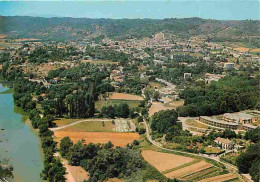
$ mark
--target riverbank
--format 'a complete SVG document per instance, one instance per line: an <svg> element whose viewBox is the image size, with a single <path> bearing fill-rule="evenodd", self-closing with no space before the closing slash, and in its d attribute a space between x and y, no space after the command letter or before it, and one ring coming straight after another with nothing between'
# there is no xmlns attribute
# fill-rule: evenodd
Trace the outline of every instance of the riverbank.
<svg viewBox="0 0 260 182"><path fill-rule="evenodd" d="M1 84L0 85L0 128L3 129L0 133L0 137L2 142L0 142L0 153L1 159L8 159L10 163L14 169L13 173L15 178L9 181L36 182L41 181L40 174L43 168L43 158L44 160L43 152L41 148L41 141L37 134L36 130L34 130L28 118L21 108L15 106L12 93L6 92L11 89L9 89Z"/></svg>

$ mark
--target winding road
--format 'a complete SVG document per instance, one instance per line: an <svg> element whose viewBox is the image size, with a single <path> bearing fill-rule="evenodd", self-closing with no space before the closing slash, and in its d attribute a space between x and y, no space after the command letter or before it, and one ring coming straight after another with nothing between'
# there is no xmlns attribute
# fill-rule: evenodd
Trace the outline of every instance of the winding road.
<svg viewBox="0 0 260 182"><path fill-rule="evenodd" d="M227 163L220 161L219 158L215 157L211 157L206 155L200 154L195 154L181 151L165 148L159 143L153 140L150 134L150 128L146 120L147 119L144 119L144 123L146 127L146 136L149 141L150 142L157 147L164 150L172 152L176 152L184 154L193 155L191 156L201 157L213 160L222 164L227 168L232 171L239 176L239 178L243 181L253 182L248 175L242 175L238 173L238 171L237 167Z"/></svg>

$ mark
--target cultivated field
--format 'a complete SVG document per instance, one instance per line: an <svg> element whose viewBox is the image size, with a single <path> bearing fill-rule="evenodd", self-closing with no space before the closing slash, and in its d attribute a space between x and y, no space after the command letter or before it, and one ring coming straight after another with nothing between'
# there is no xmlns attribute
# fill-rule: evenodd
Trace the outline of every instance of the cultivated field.
<svg viewBox="0 0 260 182"><path fill-rule="evenodd" d="M251 49L250 52L260 52L260 48L255 48L257 49Z"/></svg>
<svg viewBox="0 0 260 182"><path fill-rule="evenodd" d="M183 156L166 153L153 151L151 150L143 150L142 153L143 158L153 166L159 171L162 172L170 169L175 168L184 164L187 163L191 162L195 160L194 158L186 157Z"/></svg>
<svg viewBox="0 0 260 182"><path fill-rule="evenodd" d="M87 132L67 131L61 131L59 130L54 132L54 138L56 141L60 141L63 138L67 136L75 143L79 140L84 139L84 143L106 143L109 141L110 141L116 146L126 146L126 144L130 143L134 140L136 139L137 140L139 139L139 135L136 133L127 133L107 132Z"/></svg>
<svg viewBox="0 0 260 182"><path fill-rule="evenodd" d="M110 99L115 100L129 100L140 101L144 100L144 98L140 96L136 95L121 93L112 93L114 94L110 95Z"/></svg>
<svg viewBox="0 0 260 182"><path fill-rule="evenodd" d="M149 109L149 116L151 116L157 112L161 111L162 110L168 110L172 109L172 107L168 107L164 106L164 104L160 102L152 102L152 105Z"/></svg>
<svg viewBox="0 0 260 182"><path fill-rule="evenodd" d="M212 165L204 161L200 161L200 162L190 165L180 169L175 170L171 172L165 174L166 177L171 178L181 178L182 176L186 176L186 175L200 171L211 167Z"/></svg>
<svg viewBox="0 0 260 182"><path fill-rule="evenodd" d="M249 48L243 47L238 47L236 48L233 49L240 52L245 52L249 51Z"/></svg>
<svg viewBox="0 0 260 182"><path fill-rule="evenodd" d="M235 178L238 176L233 175L235 174L229 173L227 174L222 175L209 178L205 179L204 179L198 182L220 182L230 180Z"/></svg>

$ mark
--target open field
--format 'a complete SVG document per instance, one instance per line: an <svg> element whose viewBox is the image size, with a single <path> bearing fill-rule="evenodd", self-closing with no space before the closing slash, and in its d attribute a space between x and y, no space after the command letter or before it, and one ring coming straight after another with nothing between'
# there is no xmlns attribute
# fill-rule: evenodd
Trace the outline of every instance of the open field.
<svg viewBox="0 0 260 182"><path fill-rule="evenodd" d="M140 101L144 100L144 98L140 96L136 95L121 93L112 93L114 94L110 95L110 99L115 100L131 100Z"/></svg>
<svg viewBox="0 0 260 182"><path fill-rule="evenodd" d="M218 149L214 147L205 147L204 149L206 153L213 153L217 154L221 152L223 150Z"/></svg>
<svg viewBox="0 0 260 182"><path fill-rule="evenodd" d="M240 52L246 52L250 50L249 48L243 47L238 47L236 48L233 49Z"/></svg>
<svg viewBox="0 0 260 182"><path fill-rule="evenodd" d="M164 106L164 104L160 102L152 102L152 105L149 109L149 116L151 116L157 112L161 111L162 110L168 110L172 109L172 107L168 107Z"/></svg>
<svg viewBox="0 0 260 182"><path fill-rule="evenodd" d="M257 49L251 49L250 52L260 52L260 48L255 48Z"/></svg>
<svg viewBox="0 0 260 182"><path fill-rule="evenodd" d="M94 121L89 120L87 121L86 121L79 123L76 124L59 130L59 131L76 132L111 132L115 130L115 126L116 125L112 124L112 120L107 121L103 121L93 120Z"/></svg>
<svg viewBox="0 0 260 182"><path fill-rule="evenodd" d="M185 124L195 127L200 128L206 129L209 127L206 125L191 119L187 119L185 122Z"/></svg>
<svg viewBox="0 0 260 182"><path fill-rule="evenodd" d="M0 34L0 39L2 39L6 37L6 35L2 34Z"/></svg>
<svg viewBox="0 0 260 182"><path fill-rule="evenodd" d="M208 168L212 166L212 165L204 161L200 161L202 162L199 162L195 164L190 165L180 169L170 172L164 175L167 177L170 178L179 178L183 176L187 175L191 173L197 172Z"/></svg>
<svg viewBox="0 0 260 182"><path fill-rule="evenodd" d="M67 136L75 143L79 140L83 139L86 141L83 143L106 143L109 141L110 141L116 146L126 146L126 144L131 143L134 139L138 140L140 136L136 133L126 133L106 132L86 132L68 131L55 131L54 134L54 139L57 141L59 141L63 138Z"/></svg>
<svg viewBox="0 0 260 182"><path fill-rule="evenodd" d="M157 152L150 150L143 150L142 153L143 158L149 163L153 166L159 171L161 172L165 171L169 169L175 168L186 163L188 163L194 161L195 159L188 157L166 153L161 152Z"/></svg>
<svg viewBox="0 0 260 182"><path fill-rule="evenodd" d="M104 105L105 106L113 105L113 106L117 104L118 106L120 103L124 103L128 104L130 109L134 108L139 106L140 102L141 101L129 100L112 100L108 99L110 100L100 100L95 102L95 105L96 109L100 111Z"/></svg>
<svg viewBox="0 0 260 182"><path fill-rule="evenodd" d="M180 100L176 101L172 101L165 104L166 107L171 107L176 108L184 105L184 100Z"/></svg>
<svg viewBox="0 0 260 182"><path fill-rule="evenodd" d="M235 174L229 173L227 174L221 175L205 179L204 179L198 182L221 182L232 179L236 178L238 176L233 175Z"/></svg>

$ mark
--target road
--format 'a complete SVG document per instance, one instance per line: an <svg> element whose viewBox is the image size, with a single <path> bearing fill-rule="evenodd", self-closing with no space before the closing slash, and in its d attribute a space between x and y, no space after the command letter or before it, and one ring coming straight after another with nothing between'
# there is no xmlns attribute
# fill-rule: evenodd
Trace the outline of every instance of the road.
<svg viewBox="0 0 260 182"><path fill-rule="evenodd" d="M243 179L244 179L245 177L248 182L253 182L247 175L243 175L243 178L238 172L237 167L227 163L220 161L219 158L215 157L211 157L206 155L200 154L195 154L187 152L180 151L171 149L164 148L161 144L153 140L150 134L150 128L146 120L147 119L144 119L144 123L146 127L146 134L147 138L152 144L161 149L172 152L176 152L184 154L193 155L191 156L201 157L213 160L222 164L227 168L232 171L239 176L240 179L244 181Z"/></svg>
<svg viewBox="0 0 260 182"><path fill-rule="evenodd" d="M51 131L55 131L69 127L83 122L90 121L94 121L96 120L90 119L86 119L84 120L80 120L67 125L62 126L54 128L50 128ZM107 121L111 121L111 119L98 119L97 121L102 121L106 122Z"/></svg>

